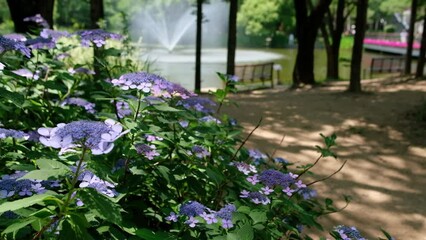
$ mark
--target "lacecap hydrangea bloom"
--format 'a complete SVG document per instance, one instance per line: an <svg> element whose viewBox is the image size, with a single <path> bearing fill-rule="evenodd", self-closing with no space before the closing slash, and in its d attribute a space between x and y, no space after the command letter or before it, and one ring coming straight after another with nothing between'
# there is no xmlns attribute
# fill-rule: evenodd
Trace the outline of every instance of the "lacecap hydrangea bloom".
<svg viewBox="0 0 426 240"><path fill-rule="evenodd" d="M61 103L61 106L69 105L73 105L82 107L89 113L93 114L96 112L95 109L95 104L88 101L82 98L75 97L71 97L66 99Z"/></svg>
<svg viewBox="0 0 426 240"><path fill-rule="evenodd" d="M126 90L135 89L141 91L147 95L151 95L157 97L167 98L176 97L180 97L183 99L185 99L196 95L190 92L178 84L172 83L166 80L162 77L158 75L145 72L138 72L132 73L125 74L116 79L111 80L111 83L115 86L119 86L121 89Z"/></svg>
<svg viewBox="0 0 426 240"><path fill-rule="evenodd" d="M23 139L27 140L29 137L29 135L22 131L17 130L9 129L0 128L0 139L3 139L7 137L10 137L18 139Z"/></svg>
<svg viewBox="0 0 426 240"><path fill-rule="evenodd" d="M0 54L7 51L11 51L15 50L21 52L21 53L29 58L31 55L30 49L25 46L23 42L14 40L0 36Z"/></svg>
<svg viewBox="0 0 426 240"><path fill-rule="evenodd" d="M337 232L342 240L366 240L366 238L362 237L359 231L354 227L350 227L342 225L341 225L334 227L334 231Z"/></svg>
<svg viewBox="0 0 426 240"><path fill-rule="evenodd" d="M101 47L106 44L106 40L108 39L112 39L119 40L123 38L122 35L105 31L101 29L92 29L90 30L84 30L76 32L76 34L80 36L81 40L81 45L87 47L89 47L91 42L92 43L97 47Z"/></svg>
<svg viewBox="0 0 426 240"><path fill-rule="evenodd" d="M128 130L124 131L121 124L111 119L107 119L105 122L91 121L84 120L76 121L67 124L61 123L56 126L58 127L50 128L39 128L37 132L41 135L40 142L46 146L61 149L60 154L69 151L73 151L74 148L79 147L85 147L91 149L92 154L96 155L108 153L114 148L114 141L124 134L128 132Z"/></svg>

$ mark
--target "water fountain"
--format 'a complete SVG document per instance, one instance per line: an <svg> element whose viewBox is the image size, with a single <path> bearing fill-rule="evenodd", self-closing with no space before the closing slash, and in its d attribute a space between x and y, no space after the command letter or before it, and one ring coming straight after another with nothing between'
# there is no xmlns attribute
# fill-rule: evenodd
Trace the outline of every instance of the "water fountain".
<svg viewBox="0 0 426 240"><path fill-rule="evenodd" d="M188 89L194 89L195 47L195 24L196 18L194 14L195 8L187 1L181 1L165 4L155 3L144 8L146 9L135 16L131 29L133 36L141 36L144 44L144 49L143 60L153 63L151 69L156 71L171 81L179 83ZM203 4L203 12L205 19L203 26L202 75L202 90L219 88L223 86L218 78L216 72L225 72L226 68L226 47L229 8L229 4L221 0L211 0L209 4ZM272 61L283 58L284 56L277 54L262 51L248 50L237 50L236 55L236 63L255 63Z"/></svg>

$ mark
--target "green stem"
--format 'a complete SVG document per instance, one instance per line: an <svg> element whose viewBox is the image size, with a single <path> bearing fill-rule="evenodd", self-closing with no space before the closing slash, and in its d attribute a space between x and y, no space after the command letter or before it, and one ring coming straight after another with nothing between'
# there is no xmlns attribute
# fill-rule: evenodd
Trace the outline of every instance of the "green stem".
<svg viewBox="0 0 426 240"><path fill-rule="evenodd" d="M138 116L141 104L142 93L140 92L139 91L138 102L137 109L136 109L134 117L134 121L136 121L137 117Z"/></svg>

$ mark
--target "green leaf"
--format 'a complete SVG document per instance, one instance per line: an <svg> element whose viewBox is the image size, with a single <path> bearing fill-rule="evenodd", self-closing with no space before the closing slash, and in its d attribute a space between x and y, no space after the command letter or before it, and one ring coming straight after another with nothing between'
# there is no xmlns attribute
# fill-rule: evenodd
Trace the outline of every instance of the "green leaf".
<svg viewBox="0 0 426 240"><path fill-rule="evenodd" d="M53 196L49 194L38 194L40 195L35 195L22 199L10 202L6 202L0 205L0 214L7 211L12 211L31 206L38 203L41 203L45 198Z"/></svg>
<svg viewBox="0 0 426 240"><path fill-rule="evenodd" d="M32 223L37 220L37 218L31 217L30 218L24 219L10 225L2 232L2 236L4 234L12 233L16 234L16 232L28 225Z"/></svg>
<svg viewBox="0 0 426 240"><path fill-rule="evenodd" d="M4 88L1 88L0 86L0 98L2 98L8 100L9 100L18 107L21 107L23 104L25 100L24 96L19 93L15 92L12 92Z"/></svg>
<svg viewBox="0 0 426 240"><path fill-rule="evenodd" d="M52 170L34 170L27 173L27 174L20 178L18 179L30 179L45 180L52 179L50 178L56 179L60 176L63 176L69 173L70 172L69 170L61 169L54 169Z"/></svg>
<svg viewBox="0 0 426 240"><path fill-rule="evenodd" d="M155 232L148 229L139 229L135 231L136 236L143 238L141 239L150 240L171 240L176 239L176 237L168 233L164 232Z"/></svg>
<svg viewBox="0 0 426 240"><path fill-rule="evenodd" d="M120 207L112 201L107 197L102 194L97 192L95 189L89 188L85 188L81 191L79 191L79 195L81 199L87 207L89 209L97 216L103 219L116 224L120 225L121 219Z"/></svg>
<svg viewBox="0 0 426 240"><path fill-rule="evenodd" d="M153 107L157 110L165 112L180 112L183 111L169 106L167 105L153 105Z"/></svg>
<svg viewBox="0 0 426 240"><path fill-rule="evenodd" d="M266 222L267 220L266 212L264 211L253 211L249 213L249 216L253 219L254 223L254 224L259 223Z"/></svg>
<svg viewBox="0 0 426 240"><path fill-rule="evenodd" d="M254 239L254 234L253 229L250 224L246 222L243 226L236 230L230 233L228 233L227 238L227 240L242 240L240 239L249 240Z"/></svg>
<svg viewBox="0 0 426 240"><path fill-rule="evenodd" d="M69 170L69 167L66 165L56 160L48 159L37 159L36 162L39 168L42 169L62 169Z"/></svg>
<svg viewBox="0 0 426 240"><path fill-rule="evenodd" d="M68 216L64 220L61 225L61 229L59 239L62 240L73 240L80 239L91 240L93 239L87 231L88 224L86 219L81 215L73 214Z"/></svg>

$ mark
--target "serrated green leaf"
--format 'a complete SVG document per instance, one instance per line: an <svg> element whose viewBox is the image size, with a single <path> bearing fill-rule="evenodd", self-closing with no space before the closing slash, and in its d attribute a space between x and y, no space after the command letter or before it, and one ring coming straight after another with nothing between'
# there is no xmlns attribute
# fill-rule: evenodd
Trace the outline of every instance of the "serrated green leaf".
<svg viewBox="0 0 426 240"><path fill-rule="evenodd" d="M69 170L61 169L54 169L52 170L34 170L29 172L19 179L30 179L43 180L56 179L60 176L63 176L68 174L69 172Z"/></svg>
<svg viewBox="0 0 426 240"><path fill-rule="evenodd" d="M121 219L120 207L107 197L102 194L97 192L95 189L89 188L85 188L81 191L79 191L79 195L81 199L88 208L97 216L103 219L116 224L120 225Z"/></svg>
<svg viewBox="0 0 426 240"><path fill-rule="evenodd" d="M153 105L154 108L159 111L168 112L181 112L182 110L171 107L167 105L165 105L161 104L163 105Z"/></svg>
<svg viewBox="0 0 426 240"><path fill-rule="evenodd" d="M23 95L19 93L15 92L12 92L4 88L1 88L0 86L0 98L7 99L5 100L10 100L12 103L18 107L21 107L25 101L25 99Z"/></svg>
<svg viewBox="0 0 426 240"><path fill-rule="evenodd" d="M240 228L235 230L235 231L228 233L227 238L227 240L239 240L243 239L246 240L250 240L254 239L254 234L252 226L248 223L243 224Z"/></svg>
<svg viewBox="0 0 426 240"><path fill-rule="evenodd" d="M66 165L56 160L48 159L37 159L36 162L39 168L42 169L64 169L69 170L69 167Z"/></svg>
<svg viewBox="0 0 426 240"><path fill-rule="evenodd" d="M53 196L49 194L37 194L39 195L34 195L26 198L10 202L6 202L0 205L0 214L7 211L12 211L31 206L38 203L41 203L45 198Z"/></svg>
<svg viewBox="0 0 426 240"><path fill-rule="evenodd" d="M254 224L259 223L266 222L267 220L266 212L264 211L251 211L249 214L249 216L253 219L254 223Z"/></svg>
<svg viewBox="0 0 426 240"><path fill-rule="evenodd" d="M4 234L14 233L14 234L21 229L37 220L37 218L33 217L29 217L31 218L24 219L10 225L2 232L2 236Z"/></svg>

